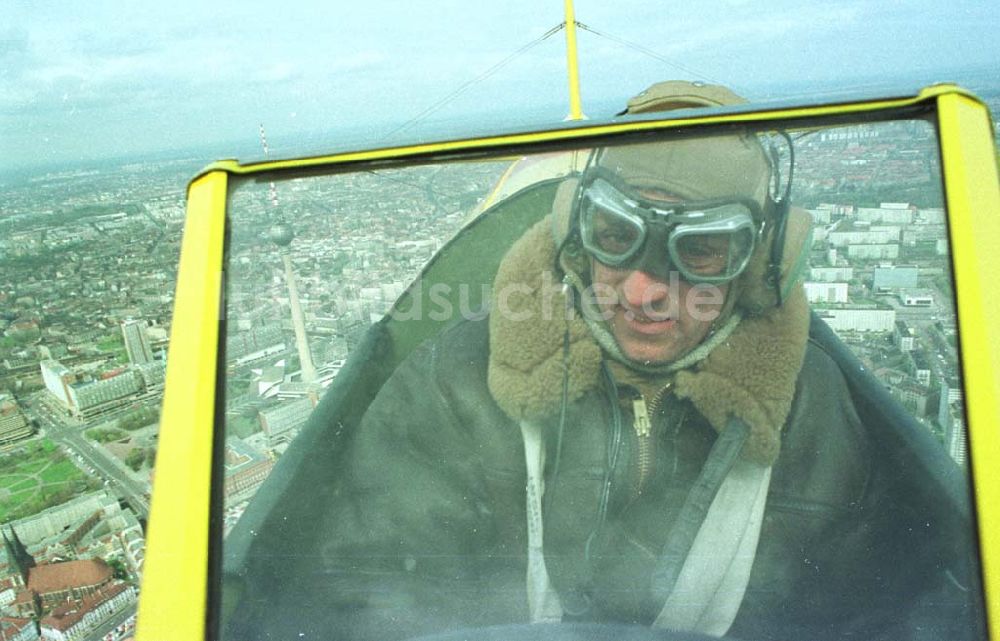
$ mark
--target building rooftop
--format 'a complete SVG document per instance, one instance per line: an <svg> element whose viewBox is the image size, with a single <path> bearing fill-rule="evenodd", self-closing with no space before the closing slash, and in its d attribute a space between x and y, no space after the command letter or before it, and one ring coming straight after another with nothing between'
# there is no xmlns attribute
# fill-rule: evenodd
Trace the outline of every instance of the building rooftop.
<svg viewBox="0 0 1000 641"><path fill-rule="evenodd" d="M227 476L234 473L243 468L251 466L259 463L268 461L267 457L260 453L240 439L235 437L226 438L225 465Z"/></svg>
<svg viewBox="0 0 1000 641"><path fill-rule="evenodd" d="M121 583L116 584L87 596L80 600L68 601L58 606L47 616L39 622L42 627L59 630L64 632L83 619L90 611L94 610L102 604L128 589L127 584Z"/></svg>
<svg viewBox="0 0 1000 641"><path fill-rule="evenodd" d="M5 641L16 638L27 626L34 625L31 619L19 617L0 617L0 641Z"/></svg>
<svg viewBox="0 0 1000 641"><path fill-rule="evenodd" d="M53 593L73 588L99 585L112 579L113 571L102 559L88 559L41 565L31 569L28 578L28 589L39 594Z"/></svg>

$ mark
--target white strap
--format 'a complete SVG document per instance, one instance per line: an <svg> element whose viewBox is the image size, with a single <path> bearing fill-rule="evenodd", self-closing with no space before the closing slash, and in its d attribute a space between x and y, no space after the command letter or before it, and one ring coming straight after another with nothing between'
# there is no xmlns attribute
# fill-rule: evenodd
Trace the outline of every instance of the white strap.
<svg viewBox="0 0 1000 641"><path fill-rule="evenodd" d="M549 623L561 621L563 612L557 592L551 586L544 560L542 499L544 495L544 473L545 447L540 426L523 421L520 424L524 445L527 470L526 503L528 546L527 573L527 591L530 619L531 623Z"/></svg>
<svg viewBox="0 0 1000 641"><path fill-rule="evenodd" d="M739 459L720 487L682 567L674 589L652 626L720 636L728 632L743 600L757 549L772 469Z"/></svg>

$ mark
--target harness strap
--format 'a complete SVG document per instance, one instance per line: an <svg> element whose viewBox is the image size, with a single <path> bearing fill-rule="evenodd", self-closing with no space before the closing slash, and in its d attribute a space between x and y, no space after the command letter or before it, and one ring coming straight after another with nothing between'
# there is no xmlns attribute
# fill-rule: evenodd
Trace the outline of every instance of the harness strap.
<svg viewBox="0 0 1000 641"><path fill-rule="evenodd" d="M539 425L521 420L520 425L525 452L527 471L526 504L528 547L527 570L526 584L530 618L531 623L551 623L561 621L563 613L558 594L551 585L544 558L542 501L544 494L544 476L545 446Z"/></svg>
<svg viewBox="0 0 1000 641"><path fill-rule="evenodd" d="M654 567L651 578L652 596L665 601L672 593L682 566L705 520L711 505L724 481L736 462L750 432L749 426L744 422L733 417L715 441L697 478L689 490L682 506L671 528L661 554Z"/></svg>
<svg viewBox="0 0 1000 641"><path fill-rule="evenodd" d="M740 459L736 464L723 484L684 563L673 591L653 626L721 636L727 633L736 616L744 597L756 553L772 469Z"/></svg>
<svg viewBox="0 0 1000 641"><path fill-rule="evenodd" d="M772 469L739 458L739 453L749 433L749 426L734 418L717 440L697 480L691 489L672 528L652 576L652 593L666 602L653 626L718 635L726 633L734 620L744 596L755 556Z"/></svg>
<svg viewBox="0 0 1000 641"><path fill-rule="evenodd" d="M735 618L743 599L756 553L772 469L740 459L738 455L749 433L748 425L734 418L717 440L670 533L652 577L652 593L666 602L652 626L721 636L727 632ZM528 550L526 579L527 597L531 624L561 622L563 610L558 594L551 583L544 559L543 514L545 446L539 425L522 420L520 427L524 444L527 470L526 503Z"/></svg>

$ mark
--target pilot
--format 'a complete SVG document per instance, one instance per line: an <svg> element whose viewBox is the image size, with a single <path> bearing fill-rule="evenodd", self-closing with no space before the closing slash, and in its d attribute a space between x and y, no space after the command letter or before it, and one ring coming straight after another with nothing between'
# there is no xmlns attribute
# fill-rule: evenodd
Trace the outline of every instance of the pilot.
<svg viewBox="0 0 1000 641"><path fill-rule="evenodd" d="M326 541L307 590L345 638L404 638L442 630L516 623L613 623L755 639L963 639L976 634L962 586L960 545L928 518L918 496L883 463L869 429L861 423L839 368L809 336L810 314L800 279L811 235L808 213L788 207L787 193L775 188L776 166L767 144L751 133L729 131L712 136L640 142L591 150L585 168L560 184L550 213L512 245L497 274L489 319L463 321L418 348L389 378L353 435L331 509L318 523ZM655 85L629 102L629 113L736 104L744 101L724 87L674 81Z"/></svg>

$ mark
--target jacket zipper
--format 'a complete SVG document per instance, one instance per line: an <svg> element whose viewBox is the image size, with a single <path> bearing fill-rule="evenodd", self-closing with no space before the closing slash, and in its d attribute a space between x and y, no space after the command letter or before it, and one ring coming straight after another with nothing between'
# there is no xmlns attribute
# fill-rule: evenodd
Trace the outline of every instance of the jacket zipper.
<svg viewBox="0 0 1000 641"><path fill-rule="evenodd" d="M659 390L647 404L641 393L633 401L633 424L637 438L637 451L636 460L637 470L636 495L640 494L653 470L655 458L655 441L652 426L652 420L656 415L667 392L671 387L673 383L668 383Z"/></svg>

